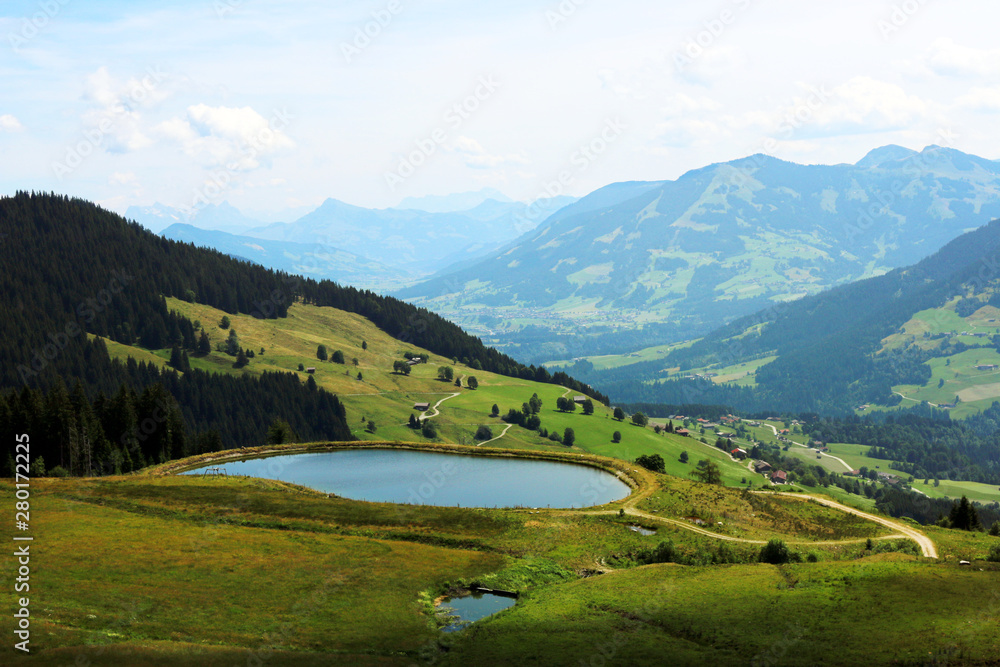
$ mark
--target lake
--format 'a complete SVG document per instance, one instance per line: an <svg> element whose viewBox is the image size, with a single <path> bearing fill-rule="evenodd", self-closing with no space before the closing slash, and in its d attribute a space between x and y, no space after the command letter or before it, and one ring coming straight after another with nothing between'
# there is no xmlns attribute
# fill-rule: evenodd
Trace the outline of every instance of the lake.
<svg viewBox="0 0 1000 667"><path fill-rule="evenodd" d="M495 507L576 508L599 505L626 497L632 490L614 475L594 467L569 463L507 457L490 457L396 449L362 449L296 454L214 464L183 474L199 474L206 468L220 468L230 475L244 475L290 482L351 499L390 503L491 508Z"/></svg>

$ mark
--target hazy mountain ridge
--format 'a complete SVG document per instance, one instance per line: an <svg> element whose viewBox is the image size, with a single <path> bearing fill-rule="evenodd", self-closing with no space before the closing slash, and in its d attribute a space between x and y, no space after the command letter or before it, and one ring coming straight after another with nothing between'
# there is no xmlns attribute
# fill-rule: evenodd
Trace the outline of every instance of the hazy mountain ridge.
<svg viewBox="0 0 1000 667"><path fill-rule="evenodd" d="M529 205L519 202L482 201L470 211L456 212L430 212L412 209L368 209L351 205L334 199L327 199L318 209L292 223L278 223L249 230L248 235L269 240L299 242L322 242L412 272L427 275L445 268L451 264L488 253L511 241L542 221L525 213ZM555 202L555 210L565 200Z"/></svg>
<svg viewBox="0 0 1000 667"><path fill-rule="evenodd" d="M248 260L269 268L320 280L326 279L357 286L377 288L401 284L413 279L412 275L404 271L346 251L319 243L301 243L273 241L219 231L205 230L185 223L176 223L161 232L162 237L214 249L234 257Z"/></svg>
<svg viewBox="0 0 1000 667"><path fill-rule="evenodd" d="M610 314L620 328L632 326L627 320L675 323L679 340L686 330L706 330L770 304L790 300L910 264L936 251L955 236L1000 215L1000 163L932 145L919 153L893 145L876 149L854 165L799 165L760 154L691 171L674 181L610 185L568 207L493 256L464 269L401 291L398 295L428 306L468 326L482 308L543 309L571 320L580 310Z"/></svg>

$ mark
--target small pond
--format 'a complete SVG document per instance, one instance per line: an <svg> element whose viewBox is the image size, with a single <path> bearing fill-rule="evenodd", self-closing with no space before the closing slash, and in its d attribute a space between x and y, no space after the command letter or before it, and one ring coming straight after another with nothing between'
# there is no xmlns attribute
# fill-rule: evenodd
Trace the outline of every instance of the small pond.
<svg viewBox="0 0 1000 667"><path fill-rule="evenodd" d="M603 504L626 497L632 490L614 475L597 468L578 464L508 457L491 457L397 449L369 449L359 448L317 453L306 453L213 464L183 474L202 474L206 468L224 469L227 475L243 475L290 482L350 499L407 504L493 508L505 507L560 508L579 508Z"/></svg>
<svg viewBox="0 0 1000 667"><path fill-rule="evenodd" d="M629 525L628 528L634 532L636 532L644 536L649 536L657 534L655 529L649 529L642 526L636 525Z"/></svg>
<svg viewBox="0 0 1000 667"><path fill-rule="evenodd" d="M454 632L464 628L471 623L513 606L516 602L515 598L486 593L474 592L468 596L447 598L440 603L439 610L447 612L453 617L458 618L442 629L445 632Z"/></svg>

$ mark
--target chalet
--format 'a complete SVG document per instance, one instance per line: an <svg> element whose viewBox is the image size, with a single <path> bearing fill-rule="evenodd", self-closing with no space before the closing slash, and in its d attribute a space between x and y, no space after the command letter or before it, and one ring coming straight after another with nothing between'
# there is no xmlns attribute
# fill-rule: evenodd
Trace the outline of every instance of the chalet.
<svg viewBox="0 0 1000 667"><path fill-rule="evenodd" d="M413 409L416 410L421 411L421 412L429 410L430 406L429 402L418 402L413 404Z"/></svg>
<svg viewBox="0 0 1000 667"><path fill-rule="evenodd" d="M990 371L998 369L998 365L992 364L981 364L976 367L978 371Z"/></svg>
<svg viewBox="0 0 1000 667"><path fill-rule="evenodd" d="M736 434L731 432L717 432L718 437L731 439L736 437Z"/></svg>
<svg viewBox="0 0 1000 667"><path fill-rule="evenodd" d="M783 484L787 483L787 473L783 471L776 471L771 474L770 479L771 483L776 484Z"/></svg>
<svg viewBox="0 0 1000 667"><path fill-rule="evenodd" d="M789 429L783 429L778 432L782 435L789 435L790 433Z"/></svg>
<svg viewBox="0 0 1000 667"><path fill-rule="evenodd" d="M731 456L738 460L743 460L748 457L748 453L741 448L737 448L731 451Z"/></svg>
<svg viewBox="0 0 1000 667"><path fill-rule="evenodd" d="M895 485L899 483L899 478L895 475L890 473L878 472L878 479L883 482L891 485Z"/></svg>
<svg viewBox="0 0 1000 667"><path fill-rule="evenodd" d="M709 421L705 419L701 418L698 418L697 421L700 424L705 424L709 423Z"/></svg>
<svg viewBox="0 0 1000 667"><path fill-rule="evenodd" d="M677 429L673 432L677 435L684 437L688 437L691 433L686 429L680 428L682 429Z"/></svg>
<svg viewBox="0 0 1000 667"><path fill-rule="evenodd" d="M758 461L754 466L755 472L762 474L766 472L771 470L772 466L768 463L764 461Z"/></svg>
<svg viewBox="0 0 1000 667"><path fill-rule="evenodd" d="M578 395L573 398L574 403L578 404L582 404L586 401L586 397L581 395Z"/></svg>
<svg viewBox="0 0 1000 667"><path fill-rule="evenodd" d="M306 370L307 373L311 374L315 373L316 369L315 367L310 367L306 368Z"/></svg>
<svg viewBox="0 0 1000 667"><path fill-rule="evenodd" d="M421 363L421 360L418 358L414 358L409 360L405 363L410 366L414 366Z"/></svg>
<svg viewBox="0 0 1000 667"><path fill-rule="evenodd" d="M848 472L844 473L845 476L853 476L860 477L862 474L860 470L856 469L855 469Z"/></svg>

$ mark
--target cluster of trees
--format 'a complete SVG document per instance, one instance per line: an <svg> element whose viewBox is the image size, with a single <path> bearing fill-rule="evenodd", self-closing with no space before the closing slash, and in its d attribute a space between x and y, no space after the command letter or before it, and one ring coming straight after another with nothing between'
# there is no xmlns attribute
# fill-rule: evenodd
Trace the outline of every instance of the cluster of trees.
<svg viewBox="0 0 1000 667"><path fill-rule="evenodd" d="M215 376L196 370L181 376L172 371L162 371L155 365L129 361L127 365L114 361L91 398L82 379L75 382L71 391L59 381L48 392L29 387L0 395L0 436L13 443L15 434L27 433L30 437L32 457L58 474L83 475L121 474L180 457L272 441L271 427L279 421L309 440L351 440L344 410L337 397L324 391L307 389L291 374L264 373L259 376ZM4 474L13 474L12 461L4 461Z"/></svg>
<svg viewBox="0 0 1000 667"><path fill-rule="evenodd" d="M420 420L412 413L411 413L408 424L409 428L420 432L425 438L434 439L438 436L436 425L429 419Z"/></svg>
<svg viewBox="0 0 1000 667"><path fill-rule="evenodd" d="M323 344L319 344L317 350L316 356L321 361L326 361L329 359L332 363L345 364L346 362L344 354L342 350L336 350L329 356L327 347Z"/></svg>
<svg viewBox="0 0 1000 667"><path fill-rule="evenodd" d="M558 397L556 403L557 410L564 412L575 412L577 405L576 401L570 397ZM593 401L589 398L584 399L580 404L583 415L590 415L594 414L595 407Z"/></svg>
<svg viewBox="0 0 1000 667"><path fill-rule="evenodd" d="M522 405L520 409L511 408L502 418L504 422L516 425L526 429L541 432L541 421L540 414L543 403L537 393L534 393L530 399ZM499 409L495 404L493 407L493 416L499 415ZM547 437L547 434L541 437Z"/></svg>

